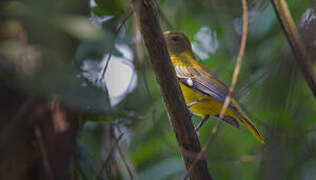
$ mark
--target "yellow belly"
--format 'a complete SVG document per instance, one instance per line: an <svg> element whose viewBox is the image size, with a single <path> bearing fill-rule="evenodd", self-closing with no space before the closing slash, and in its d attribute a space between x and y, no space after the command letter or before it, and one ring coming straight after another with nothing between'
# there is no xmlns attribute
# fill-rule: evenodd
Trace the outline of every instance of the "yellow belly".
<svg viewBox="0 0 316 180"><path fill-rule="evenodd" d="M196 101L203 100L203 101L197 103L191 106L190 109L191 110L193 114L204 117L208 115L219 115L222 108L222 104L219 102L208 96L206 96L197 92L186 86L180 82L180 86L185 100L186 105ZM247 127L259 142L264 143L264 141L258 130L257 130L255 126L251 121L241 110L236 101L232 98L231 102L232 102L233 106L237 109L238 113L233 110L229 108L225 111L225 116L228 116L241 122Z"/></svg>
<svg viewBox="0 0 316 180"><path fill-rule="evenodd" d="M207 115L219 115L222 107L222 104L210 97L199 93L193 90L182 83L180 81L180 85L185 101L186 105L196 101L203 100L203 101L197 103L191 106L190 109L191 110L193 114L204 117ZM235 119L239 119L238 115L232 110L228 108L225 113L225 116L229 116L235 118Z"/></svg>

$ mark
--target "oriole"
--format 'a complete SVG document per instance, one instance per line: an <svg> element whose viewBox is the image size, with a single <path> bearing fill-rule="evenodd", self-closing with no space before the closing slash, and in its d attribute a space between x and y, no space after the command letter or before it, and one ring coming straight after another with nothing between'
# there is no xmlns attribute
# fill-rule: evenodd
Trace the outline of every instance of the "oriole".
<svg viewBox="0 0 316 180"><path fill-rule="evenodd" d="M164 33L164 37L167 44L168 51L170 55L171 60L176 72L185 101L185 102L192 113L202 117L203 119L196 129L198 130L209 117L211 115L218 117L227 94L228 94L228 88L216 75L211 72L204 66L195 60L189 39L182 33L168 31ZM259 142L264 143L263 137L260 134L256 127L241 109L236 100L232 97L229 105L224 115L223 121L224 121L239 129L240 127L239 122L245 125Z"/></svg>

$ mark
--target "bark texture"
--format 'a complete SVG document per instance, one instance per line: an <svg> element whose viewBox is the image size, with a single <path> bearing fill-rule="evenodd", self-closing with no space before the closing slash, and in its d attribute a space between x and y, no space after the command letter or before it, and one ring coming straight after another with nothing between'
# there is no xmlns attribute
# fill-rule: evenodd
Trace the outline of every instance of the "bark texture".
<svg viewBox="0 0 316 180"><path fill-rule="evenodd" d="M196 156L201 150L198 138L196 135L191 119L183 98L176 76L174 68L173 69L163 36L159 21L157 17L156 8L152 1L148 0L131 0L141 33L150 57L151 62L155 73L169 118L176 136L180 149L180 151L184 160L187 170L192 168L189 175L192 180L203 179L211 179L211 175L207 167L206 161L202 158L191 168L192 164L195 160Z"/></svg>

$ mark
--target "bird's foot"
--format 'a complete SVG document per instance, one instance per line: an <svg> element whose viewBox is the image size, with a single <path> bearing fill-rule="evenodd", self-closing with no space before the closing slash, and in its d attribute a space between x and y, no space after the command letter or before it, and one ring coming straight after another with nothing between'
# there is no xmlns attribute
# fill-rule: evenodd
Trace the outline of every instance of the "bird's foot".
<svg viewBox="0 0 316 180"><path fill-rule="evenodd" d="M206 121L208 120L209 116L210 115L206 115L198 125L195 129L196 133L199 138L200 135L199 130Z"/></svg>

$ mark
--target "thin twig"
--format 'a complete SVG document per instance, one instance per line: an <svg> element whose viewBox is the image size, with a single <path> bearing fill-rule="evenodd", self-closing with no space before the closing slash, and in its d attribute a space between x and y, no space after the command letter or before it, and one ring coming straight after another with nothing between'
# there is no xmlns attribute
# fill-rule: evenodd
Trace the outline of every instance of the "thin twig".
<svg viewBox="0 0 316 180"><path fill-rule="evenodd" d="M121 133L119 137L113 142L111 143L109 152L107 156L107 157L103 163L99 172L100 175L102 175L105 169L111 158L116 146L118 146L115 144L119 143L119 142L123 136L124 134L125 133Z"/></svg>
<svg viewBox="0 0 316 180"><path fill-rule="evenodd" d="M125 13L121 19L120 23L115 33L114 42L115 43L118 37L118 35L120 31L128 19L133 13L134 12L130 9L126 12L128 13ZM98 80L99 82L103 80L105 76L105 73L111 58L112 54L112 50L110 48L109 53L109 54L107 58L106 63L102 69L102 72Z"/></svg>
<svg viewBox="0 0 316 180"><path fill-rule="evenodd" d="M126 163L126 159L120 147L119 142L123 136L124 134L125 133L121 133L119 137L117 139L114 133L114 129L112 123L110 128L111 130L111 135L114 140L114 145L118 151L119 155L120 155L126 169L128 172L128 176L129 174L130 179L133 179L133 174L127 162Z"/></svg>
<svg viewBox="0 0 316 180"><path fill-rule="evenodd" d="M243 14L243 28L239 52L235 66L231 84L229 90L228 94L227 94L225 99L224 104L222 107L219 118L216 124L213 128L209 137L202 149L202 151L197 154L197 157L193 164L187 173L185 177L186 178L187 178L191 170L195 165L198 160L199 159L203 156L207 148L211 142L212 142L221 122L221 121L230 102L231 98L235 85L236 85L240 69L246 45L248 26L248 15L247 4L246 0L241 0L242 4Z"/></svg>
<svg viewBox="0 0 316 180"><path fill-rule="evenodd" d="M137 66L137 68L141 68L142 62L143 64L144 56L144 50L142 46L142 42L140 32L138 30L139 23L137 22L137 18L134 18L133 29L133 33L135 41L135 53L137 58L135 62L135 63Z"/></svg>
<svg viewBox="0 0 316 180"><path fill-rule="evenodd" d="M231 84L229 90L228 94L225 99L224 104L221 110L221 112L219 117L220 121L224 116L224 114L230 102L233 91L237 82L238 76L240 71L241 63L242 65L242 60L244 53L246 45L248 26L248 15L247 4L246 0L242 0L243 16L243 28L241 40L239 53L237 59L237 61L235 67Z"/></svg>
<svg viewBox="0 0 316 180"><path fill-rule="evenodd" d="M173 27L171 24L168 19L163 12L158 3L157 0L152 1L155 3L159 17L161 18L162 22L164 22L164 23L170 31L171 29L172 31Z"/></svg>
<svg viewBox="0 0 316 180"><path fill-rule="evenodd" d="M126 169L127 169L130 179L133 179L134 176L129 166L123 153L119 145L117 143L117 148L120 155L122 159Z"/></svg>
<svg viewBox="0 0 316 180"><path fill-rule="evenodd" d="M156 114L157 110L155 106L152 111L152 119L154 128L159 136L160 134L162 138L162 140L169 148L174 150L177 151L177 148L169 142L167 138L164 136L163 129L158 122ZM154 99L149 87L146 73L145 69L141 69L144 83L145 89L146 92L151 102L154 102Z"/></svg>

